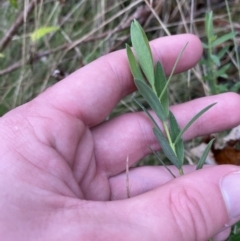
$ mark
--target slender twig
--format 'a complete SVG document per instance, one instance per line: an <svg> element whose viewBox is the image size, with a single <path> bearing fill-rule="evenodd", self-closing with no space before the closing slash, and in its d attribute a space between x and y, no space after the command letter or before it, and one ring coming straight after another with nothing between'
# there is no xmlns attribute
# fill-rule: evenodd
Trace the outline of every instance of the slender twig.
<svg viewBox="0 0 240 241"><path fill-rule="evenodd" d="M22 54L21 65L22 67L20 76L17 82L17 83L14 95L13 102L13 108L16 107L18 101L19 95L21 88L22 82L24 78L25 67L26 59L26 38L23 38L22 41ZM26 25L28 13L27 12L29 4L29 2L30 1L26 0L24 2L24 9L23 26L23 33L26 34Z"/></svg>
<svg viewBox="0 0 240 241"><path fill-rule="evenodd" d="M120 16L125 12L131 9L135 6L142 2L144 0L137 0L139 1L135 1L127 7L121 11L120 11L115 15L103 23L98 27L94 29L87 34L85 35L81 38L80 39L73 42L72 42L66 51L68 51L74 48L78 45L82 43L82 42L93 34L101 29L105 26L113 21Z"/></svg>
<svg viewBox="0 0 240 241"><path fill-rule="evenodd" d="M187 34L188 33L190 32L188 26L187 27L187 22L184 14L182 8L182 4L178 1L180 0L176 0L180 14L182 19L183 25Z"/></svg>
<svg viewBox="0 0 240 241"><path fill-rule="evenodd" d="M172 77L176 69L178 63L188 44L188 42L187 42L181 51L176 61L177 62L175 62L169 77L168 78L167 82L164 87L160 96L160 100L161 99L163 95L167 89L167 88Z"/></svg>
<svg viewBox="0 0 240 241"><path fill-rule="evenodd" d="M113 30L107 31L97 36L89 36L89 33L87 38L83 38L76 40L71 43L66 43L55 48L37 53L36 52L33 56L29 56L26 61L26 64L30 64L42 58L43 57L62 51L70 50L72 47L71 45L77 46L78 45L95 41L99 40L107 36L111 36L116 33L123 31L129 28L129 26L125 24L124 25L123 27L117 28ZM22 61L19 61L9 66L5 69L0 71L0 76L5 75L22 67ZM132 15L129 19L128 24L132 21L134 17L140 13L146 15L146 9L138 9L136 13ZM112 51L116 49L119 45L115 45L110 51Z"/></svg>
<svg viewBox="0 0 240 241"><path fill-rule="evenodd" d="M66 43L64 44L59 46L55 48L37 53L30 57L28 59L26 62L28 64L32 63L42 58L43 57L68 49L70 45L70 43ZM83 41L81 44L96 41L105 37L111 34L111 35L117 32L118 32L125 30L126 28L122 29L120 29L116 30L116 32L108 31L100 35L96 36L91 36ZM15 70L16 70L22 66L22 61L19 61L9 66L5 69L0 71L0 76L5 75Z"/></svg>
<svg viewBox="0 0 240 241"><path fill-rule="evenodd" d="M9 44L14 35L22 24L23 24L25 16L26 15L28 16L32 11L34 8L34 6L41 0L32 0L28 5L27 9L25 11L23 10L19 15L14 23L8 31L9 32L5 33L3 38L0 42L0 51L3 51Z"/></svg>
<svg viewBox="0 0 240 241"><path fill-rule="evenodd" d="M18 61L18 62L13 64L5 69L1 71L0 72L0 76L3 75L5 75L12 72L12 71L16 70L20 68L22 64L22 61Z"/></svg>
<svg viewBox="0 0 240 241"><path fill-rule="evenodd" d="M127 198L130 198L130 194L129 179L129 157L127 157L126 162L126 186Z"/></svg>
<svg viewBox="0 0 240 241"><path fill-rule="evenodd" d="M145 0L146 5L148 6L152 13L156 18L160 25L168 36L172 35L171 34L165 25L159 17L157 13L155 11L151 5L147 0Z"/></svg>
<svg viewBox="0 0 240 241"><path fill-rule="evenodd" d="M160 162L167 170L173 177L173 178L177 178L176 177L173 173L169 167L168 169L168 167L161 159L157 152L155 152L150 146L149 148L157 158Z"/></svg>

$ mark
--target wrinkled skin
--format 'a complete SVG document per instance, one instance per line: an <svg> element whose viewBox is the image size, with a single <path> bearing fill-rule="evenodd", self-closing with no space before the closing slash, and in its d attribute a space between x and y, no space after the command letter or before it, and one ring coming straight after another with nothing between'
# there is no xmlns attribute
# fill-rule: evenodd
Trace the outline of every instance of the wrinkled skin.
<svg viewBox="0 0 240 241"><path fill-rule="evenodd" d="M186 175L174 180L163 167L140 167L130 169L130 199L126 199L126 180L125 169L127 155L129 159L129 166L134 164L149 153L149 146L156 150L160 149L152 132L152 124L143 112L123 114L109 121L104 121L115 106L123 97L136 90L129 70L125 51L121 50L102 57L74 73L46 91L30 102L11 111L0 119L0 232L1 239L6 241L51 240L180 240L207 240L215 235L215 240L223 240L229 235L229 228L224 229L224 225L230 220L219 186L220 179L229 174L240 170L236 166L214 166L193 173L194 167L189 166L183 167ZM198 99L171 107L181 126L182 126L201 109L214 102L218 103L197 121L184 136L185 140L201 135L216 132L234 127L240 123L239 95L231 93ZM195 65L201 56L202 50L200 41L194 35L179 35L160 39L150 42L155 61L161 60L167 74L169 74L180 51L188 40L189 44L175 72L185 71ZM176 169L171 167L173 171L177 175Z"/></svg>

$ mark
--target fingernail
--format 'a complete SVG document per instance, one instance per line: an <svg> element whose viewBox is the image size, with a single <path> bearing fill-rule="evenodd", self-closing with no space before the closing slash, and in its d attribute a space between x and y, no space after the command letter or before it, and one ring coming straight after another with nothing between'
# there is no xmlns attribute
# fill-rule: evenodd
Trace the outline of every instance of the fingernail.
<svg viewBox="0 0 240 241"><path fill-rule="evenodd" d="M229 216L231 219L236 218L240 216L240 172L234 172L236 173L232 173L224 177L223 178L221 181L220 186L223 197L229 214Z"/></svg>

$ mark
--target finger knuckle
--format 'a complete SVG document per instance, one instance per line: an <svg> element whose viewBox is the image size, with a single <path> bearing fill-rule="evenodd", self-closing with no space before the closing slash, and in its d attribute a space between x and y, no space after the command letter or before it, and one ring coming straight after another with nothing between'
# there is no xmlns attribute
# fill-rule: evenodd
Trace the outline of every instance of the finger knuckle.
<svg viewBox="0 0 240 241"><path fill-rule="evenodd" d="M183 186L182 187L174 188L170 191L169 198L170 212L171 210L172 217L178 226L180 235L182 236L182 240L204 240L207 234L208 228L207 220L208 212L206 209L207 205L206 205L204 197L197 190L189 189Z"/></svg>

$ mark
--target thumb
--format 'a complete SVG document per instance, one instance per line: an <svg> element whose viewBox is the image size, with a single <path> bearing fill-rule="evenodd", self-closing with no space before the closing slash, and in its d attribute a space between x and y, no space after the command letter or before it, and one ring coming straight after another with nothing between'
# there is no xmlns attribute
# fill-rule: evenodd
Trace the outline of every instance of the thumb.
<svg viewBox="0 0 240 241"><path fill-rule="evenodd" d="M67 204L64 204L64 212L61 208L54 221L51 221L51 227L48 232L48 236L57 236L57 240L86 240L119 240L130 241L134 240L143 241L147 240L156 241L162 240L171 241L206 241L213 237L218 241L227 239L229 232L228 228L240 219L240 206L239 202L240 198L240 167L228 165L215 166L196 171L175 179L154 190L138 196L129 199L109 202L102 202L70 199ZM61 230L58 234L55 230Z"/></svg>
<svg viewBox="0 0 240 241"><path fill-rule="evenodd" d="M145 227L153 235L151 240L163 240L204 241L216 236L218 240L224 240L229 233L224 230L240 219L240 206L239 202L240 198L240 168L235 166L225 165L223 166L216 166L203 169L183 176L175 179L157 189L137 197L125 201L125 209L128 214L129 219L136 220L135 225L142 227L141 230ZM221 232L222 235L216 235Z"/></svg>

